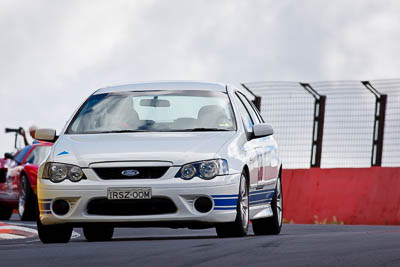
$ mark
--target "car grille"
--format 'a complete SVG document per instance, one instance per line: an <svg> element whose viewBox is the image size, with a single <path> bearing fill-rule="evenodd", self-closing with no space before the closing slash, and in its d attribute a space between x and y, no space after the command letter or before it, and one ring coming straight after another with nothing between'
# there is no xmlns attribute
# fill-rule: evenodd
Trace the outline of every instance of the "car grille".
<svg viewBox="0 0 400 267"><path fill-rule="evenodd" d="M94 168L94 170L98 176L102 179L108 180L113 179L156 179L162 177L170 167L164 167L158 166L160 167L121 167L115 168L117 167L107 168ZM121 174L125 171L136 171L139 173L132 176L128 176Z"/></svg>
<svg viewBox="0 0 400 267"><path fill-rule="evenodd" d="M153 215L175 213L177 209L174 203L168 198L163 198L158 197L150 199L141 199L119 200L109 200L105 198L91 200L87 206L87 210L88 214L95 215L127 216L144 215Z"/></svg>

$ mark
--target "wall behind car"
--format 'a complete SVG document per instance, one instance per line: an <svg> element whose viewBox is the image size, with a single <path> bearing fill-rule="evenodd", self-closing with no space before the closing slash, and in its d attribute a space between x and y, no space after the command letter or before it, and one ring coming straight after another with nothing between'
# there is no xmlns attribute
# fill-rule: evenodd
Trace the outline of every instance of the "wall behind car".
<svg viewBox="0 0 400 267"><path fill-rule="evenodd" d="M386 79L384 80L347 81L301 82L267 81L243 83L242 87L252 93L255 98L254 102L259 109L265 121L273 126L278 143L283 164L284 218L287 222L302 223L333 223L356 224L400 224L400 79Z"/></svg>
<svg viewBox="0 0 400 267"><path fill-rule="evenodd" d="M325 169L318 168L302 169L287 169L283 171L282 179L284 202L284 218L286 222L310 224L317 223L334 223L380 225L389 225L400 224L400 167L371 167L369 168L347 168Z"/></svg>

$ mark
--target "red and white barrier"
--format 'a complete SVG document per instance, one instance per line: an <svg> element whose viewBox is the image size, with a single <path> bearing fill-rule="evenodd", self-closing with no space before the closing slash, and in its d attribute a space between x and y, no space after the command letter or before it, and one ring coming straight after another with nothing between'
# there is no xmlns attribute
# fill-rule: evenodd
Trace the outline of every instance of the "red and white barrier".
<svg viewBox="0 0 400 267"><path fill-rule="evenodd" d="M342 222L346 224L395 225L400 224L400 168L392 168L373 167L367 168L325 169L313 168L311 169L283 170L284 215L284 219L289 222L310 224L311 223L329 223Z"/></svg>
<svg viewBox="0 0 400 267"><path fill-rule="evenodd" d="M37 230L26 227L19 226L0 222L0 240L3 239L22 239L29 238L33 237L37 235Z"/></svg>

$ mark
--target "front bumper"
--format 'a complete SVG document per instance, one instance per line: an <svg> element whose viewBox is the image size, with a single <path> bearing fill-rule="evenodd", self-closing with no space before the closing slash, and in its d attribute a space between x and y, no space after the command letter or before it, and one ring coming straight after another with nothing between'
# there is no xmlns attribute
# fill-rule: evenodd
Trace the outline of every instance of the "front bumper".
<svg viewBox="0 0 400 267"><path fill-rule="evenodd" d="M163 178L157 179L119 180L101 180L89 169L84 170L85 174L88 179L75 183L69 181L65 181L55 184L48 180L38 179L38 196L41 222L46 225L68 223L76 225L81 225L89 223L107 223L119 225L128 224L136 224L146 226L146 222L150 226L157 223L168 225L174 225L174 223L183 227L193 224L206 224L211 225L224 222L231 222L235 220L236 216L236 205L240 178L240 174L236 174L223 176L219 176L211 180L204 180L197 178L187 181L173 177L176 172L172 167ZM87 208L90 201L94 199L103 198L107 198L107 189L114 187L122 188L137 187L152 187L152 197L161 197L170 199L175 205L177 209L176 213L133 216L109 215L97 215L89 214ZM203 213L196 210L194 206L194 200L202 196L212 199L212 208L209 212ZM70 209L67 214L60 216L55 214L52 209L52 204L59 199L65 200L70 204Z"/></svg>

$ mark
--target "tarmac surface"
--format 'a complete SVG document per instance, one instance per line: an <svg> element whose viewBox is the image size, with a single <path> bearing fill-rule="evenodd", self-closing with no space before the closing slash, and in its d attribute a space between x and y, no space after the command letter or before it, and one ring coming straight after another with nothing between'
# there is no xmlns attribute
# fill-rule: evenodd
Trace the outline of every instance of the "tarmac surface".
<svg viewBox="0 0 400 267"><path fill-rule="evenodd" d="M113 241L107 242L88 242L84 239L81 229L74 229L75 233L68 244L49 244L45 245L40 242L37 235L22 239L0 239L0 266L156 266L307 266L400 266L400 226L357 226L335 225L297 225L285 224L280 235L276 236L254 236L251 229L248 237L221 239L217 237L214 229L200 230L153 228L117 228L114 233ZM20 222L13 216L12 220L0 222L7 224L36 229L34 222Z"/></svg>

